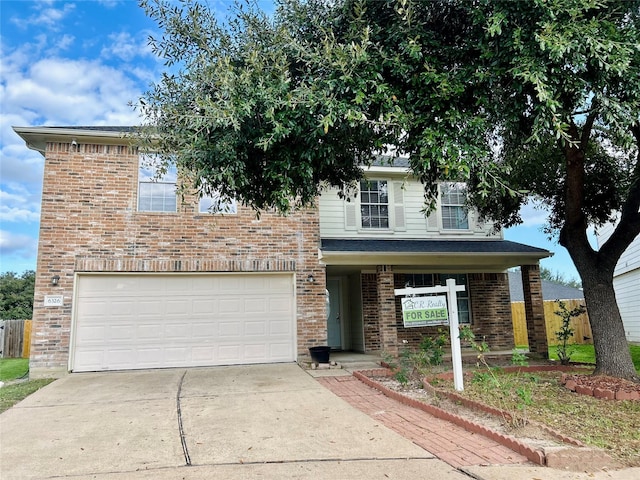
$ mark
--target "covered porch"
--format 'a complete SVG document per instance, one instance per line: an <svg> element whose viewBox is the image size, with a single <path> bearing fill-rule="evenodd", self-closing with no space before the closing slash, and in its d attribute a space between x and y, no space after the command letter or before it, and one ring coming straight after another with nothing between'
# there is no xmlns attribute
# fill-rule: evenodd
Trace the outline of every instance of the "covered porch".
<svg viewBox="0 0 640 480"><path fill-rule="evenodd" d="M443 285L447 278L455 278L457 284L465 284L465 293L459 297L458 304L462 323L468 323L476 335L486 340L492 350L511 350L514 346L508 281L506 269L521 266L530 351L541 356L547 356L547 344L539 266L539 259L551 256L551 251L503 240L373 240L322 239L321 260L326 266L328 299L327 326L327 343L335 351L347 351L375 354L397 355L399 347L404 344L417 346L424 335L432 335L438 331L435 327L406 328L403 323L399 299L393 294L396 288Z"/></svg>

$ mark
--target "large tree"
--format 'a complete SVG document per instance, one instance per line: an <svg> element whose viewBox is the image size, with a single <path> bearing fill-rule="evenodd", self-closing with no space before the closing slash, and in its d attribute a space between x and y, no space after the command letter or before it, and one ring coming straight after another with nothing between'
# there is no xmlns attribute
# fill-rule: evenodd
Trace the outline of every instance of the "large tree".
<svg viewBox="0 0 640 480"><path fill-rule="evenodd" d="M20 319L25 320L32 318L33 308L35 277L35 272L31 270L27 270L18 276L13 272L5 272L0 275L0 319L7 320L11 319L18 320Z"/></svg>
<svg viewBox="0 0 640 480"><path fill-rule="evenodd" d="M172 70L140 100L148 127L141 132L159 153L177 164L205 194L212 189L259 210L274 208L284 213L312 203L325 185L339 186L348 195L362 174L361 166L382 154L408 156L413 173L424 182L426 207L433 207L438 181L466 181L470 204L503 227L520 223L519 208L528 196L534 196L550 207L549 229L568 250L580 274L594 334L598 373L636 379L613 289L613 270L619 257L640 231L640 0L432 0L280 0L274 14L269 16L248 5L238 5L223 22L197 2L186 0L179 5L163 0L149 0L141 3L163 30L162 38L152 39L152 46ZM588 242L587 228L612 221L618 214L618 224L612 237L596 252Z"/></svg>

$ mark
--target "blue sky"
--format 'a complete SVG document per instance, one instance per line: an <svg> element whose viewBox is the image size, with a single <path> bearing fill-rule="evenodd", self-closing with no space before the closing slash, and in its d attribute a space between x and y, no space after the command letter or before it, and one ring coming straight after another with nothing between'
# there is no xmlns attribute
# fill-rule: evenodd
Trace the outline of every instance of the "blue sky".
<svg viewBox="0 0 640 480"><path fill-rule="evenodd" d="M36 268L37 246L43 165L43 156L27 148L24 143L12 130L12 126L134 125L139 123L137 114L127 105L138 98L162 72L163 64L152 55L147 43L148 36L156 31L154 23L144 15L136 0L87 0L74 2L47 0L0 0L0 272L11 271L18 273ZM544 220L544 213L527 207L524 211L525 224L505 231L505 239L548 249L556 253L553 257L542 261L541 265L568 278L579 278L565 249L554 242L550 242L540 230ZM231 5L231 0L209 0L209 5L223 12Z"/></svg>

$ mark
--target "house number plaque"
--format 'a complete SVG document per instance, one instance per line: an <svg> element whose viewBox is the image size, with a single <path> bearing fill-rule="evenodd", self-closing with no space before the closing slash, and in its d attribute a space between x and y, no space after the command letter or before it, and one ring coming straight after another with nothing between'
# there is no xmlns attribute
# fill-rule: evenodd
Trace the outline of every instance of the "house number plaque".
<svg viewBox="0 0 640 480"><path fill-rule="evenodd" d="M63 306L63 296L61 295L45 295L44 300L44 306Z"/></svg>

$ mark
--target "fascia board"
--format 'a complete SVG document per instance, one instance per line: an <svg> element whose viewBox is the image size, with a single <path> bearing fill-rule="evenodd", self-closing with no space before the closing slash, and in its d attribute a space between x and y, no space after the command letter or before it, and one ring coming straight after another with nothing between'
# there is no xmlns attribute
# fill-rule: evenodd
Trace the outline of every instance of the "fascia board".
<svg viewBox="0 0 640 480"><path fill-rule="evenodd" d="M535 264L542 258L550 257L551 253L547 255L514 253L504 253L500 254L469 252L446 253L398 252L381 252L377 253L367 252L322 252L321 261L327 265L348 265L353 264L370 265L393 264L391 265L413 266L418 264L474 267L489 267L503 269L525 264Z"/></svg>
<svg viewBox="0 0 640 480"><path fill-rule="evenodd" d="M26 143L29 148L44 154L47 142L66 142L72 139L76 139L78 143L122 144L124 139L129 144L135 144L135 138L132 133L126 131L127 127L123 127L123 131L111 131L72 129L68 128L34 127L13 127L13 129Z"/></svg>

